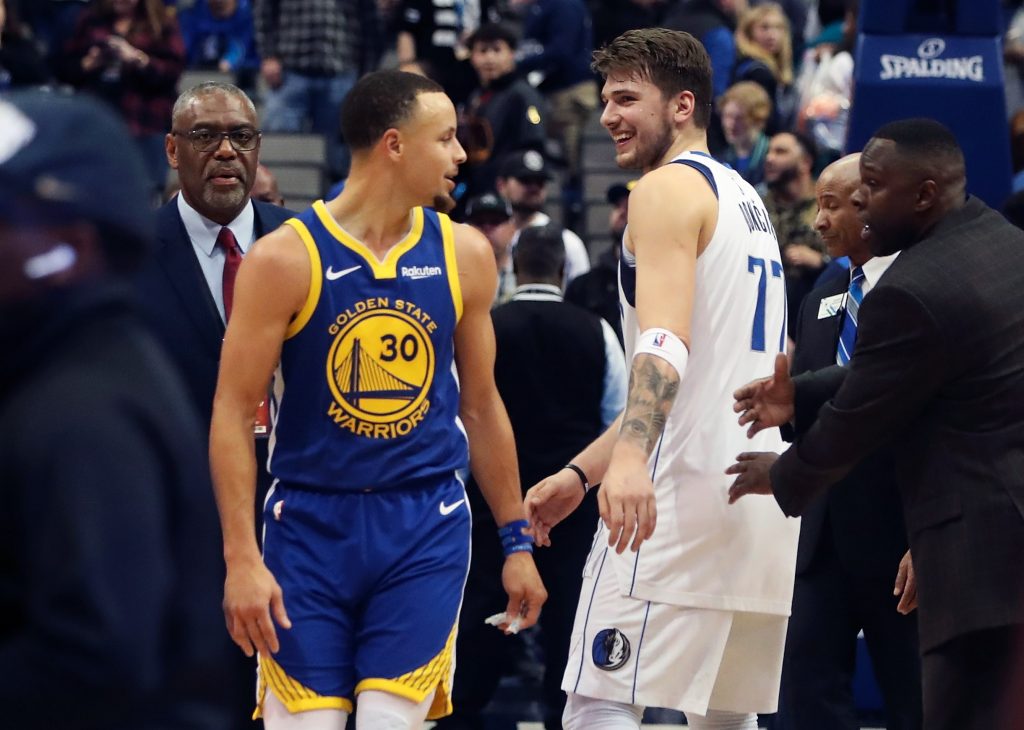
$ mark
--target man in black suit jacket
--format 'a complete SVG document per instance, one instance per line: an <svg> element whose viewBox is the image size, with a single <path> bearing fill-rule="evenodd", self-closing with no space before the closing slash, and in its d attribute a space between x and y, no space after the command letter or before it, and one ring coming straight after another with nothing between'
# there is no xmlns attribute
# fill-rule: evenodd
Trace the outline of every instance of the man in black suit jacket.
<svg viewBox="0 0 1024 730"><path fill-rule="evenodd" d="M259 141L256 113L251 101L240 89L229 84L204 83L181 94L174 108L171 133L165 138L169 162L178 172L182 191L158 210L155 254L137 279L138 296L146 319L180 371L200 417L203 445L207 444L221 348L225 331L223 275L227 254L216 242L222 228L231 230L243 255L261 235L271 232L293 214L286 209L249 199L258 163ZM239 654L237 674L230 680L237 697L238 728L253 726L247 719L252 710L255 664ZM267 438L256 438L255 447L259 463L267 464ZM270 476L264 468L260 474L258 500L269 488ZM223 638L230 645L226 630ZM220 561L218 553L210 558Z"/></svg>
<svg viewBox="0 0 1024 730"><path fill-rule="evenodd" d="M885 448L866 457L828 492L814 499L802 515L792 613L789 625L783 670L780 712L786 730L858 730L858 722L851 691L858 633L863 630L877 680L884 696L888 730L921 728L921 691L916 614L898 612L892 585L908 547L892 452ZM852 275L866 298L896 256L873 257L851 198L860 183L858 153L831 164L821 174L816 184L817 212L815 227L833 258L849 257L852 272L815 288L804 300L796 326L796 345L791 368L793 376L835 366L841 331L857 315L846 303ZM747 454L734 471L765 479L777 454ZM792 429L783 426L783 437L792 442Z"/></svg>
<svg viewBox="0 0 1024 730"><path fill-rule="evenodd" d="M179 366L205 424L209 424L225 323L221 279L226 257L215 242L221 226L235 231L242 254L261 236L272 231L293 214L289 210L250 199L258 165L259 141L251 150L236 150L231 139L221 136L215 148L203 152L189 136L197 131L214 134L242 130L257 131L257 116L251 101L240 89L229 84L205 83L183 93L175 105L171 132L167 136L167 153L171 167L177 170L182 191L157 211L157 246L155 258L139 277L139 293L149 321Z"/></svg>
<svg viewBox="0 0 1024 730"><path fill-rule="evenodd" d="M951 131L931 120L904 120L883 126L866 145L860 162L861 184L854 198L871 233L872 250L879 255L903 251L861 309L857 347L848 368L834 367L791 380L778 362L774 375L738 389L736 409L753 432L794 419L800 439L770 470L771 489L786 515L802 514L817 495L881 445L893 446L917 583L923 676L924 724L930 730L1001 727L998 713L1016 634L1024 623L1021 559L1024 554L1024 269L1016 264L1024 248L1024 233L966 192L964 157ZM752 490L738 484L730 490L731 501ZM821 405L816 421L808 427L806 419Z"/></svg>

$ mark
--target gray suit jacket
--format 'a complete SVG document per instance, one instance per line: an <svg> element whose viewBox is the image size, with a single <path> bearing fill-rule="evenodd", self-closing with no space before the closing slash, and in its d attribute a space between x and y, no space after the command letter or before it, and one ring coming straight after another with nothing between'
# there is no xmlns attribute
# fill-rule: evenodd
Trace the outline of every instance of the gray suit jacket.
<svg viewBox="0 0 1024 730"><path fill-rule="evenodd" d="M865 301L860 313L857 347L849 368L832 367L797 379L797 413L806 413L823 403L817 419L797 442L773 467L771 477L777 501L787 515L799 515L818 494L849 472L862 458L884 444L894 447L907 528L918 579L921 647L923 652L970 631L1024 622L1021 589L1024 584L1024 265L1024 233L1007 223L1003 217L972 196L963 207L946 217L926 238L904 251Z"/></svg>

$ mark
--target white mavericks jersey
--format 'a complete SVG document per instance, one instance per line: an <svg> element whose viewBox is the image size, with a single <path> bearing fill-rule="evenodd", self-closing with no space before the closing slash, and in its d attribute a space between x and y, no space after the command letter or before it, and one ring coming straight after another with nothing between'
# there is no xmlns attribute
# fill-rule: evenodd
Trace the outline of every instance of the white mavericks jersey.
<svg viewBox="0 0 1024 730"><path fill-rule="evenodd" d="M657 524L654 534L636 553L608 551L624 596L683 606L786 615L790 613L800 520L786 518L773 497L750 495L729 506L726 493L734 478L723 472L743 451L782 451L784 447L778 429L768 429L749 440L733 409L733 390L749 381L772 374L776 354L785 350L786 304L783 271L776 236L759 195L739 174L703 153L685 152L668 164L686 164L702 173L717 195L720 210L713 236L698 260L688 363L662 437L648 460L656 492ZM639 331L635 307L636 273L635 257L623 247L619 278L626 357L631 361Z"/></svg>

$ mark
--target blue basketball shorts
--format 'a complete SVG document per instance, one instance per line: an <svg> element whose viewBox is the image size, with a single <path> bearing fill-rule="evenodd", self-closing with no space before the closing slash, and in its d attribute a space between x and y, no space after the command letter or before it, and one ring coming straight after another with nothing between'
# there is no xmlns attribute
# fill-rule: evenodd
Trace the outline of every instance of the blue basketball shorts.
<svg viewBox="0 0 1024 730"><path fill-rule="evenodd" d="M355 697L363 690L382 690L420 703L435 691L428 717L433 719L450 713L456 627L469 564L471 517L463 484L453 475L414 488L352 493L315 491L278 481L272 489L264 506L264 562L279 583L292 629L276 628L281 650L276 654L259 656L258 717L268 687L291 712L330 708L352 711Z"/></svg>

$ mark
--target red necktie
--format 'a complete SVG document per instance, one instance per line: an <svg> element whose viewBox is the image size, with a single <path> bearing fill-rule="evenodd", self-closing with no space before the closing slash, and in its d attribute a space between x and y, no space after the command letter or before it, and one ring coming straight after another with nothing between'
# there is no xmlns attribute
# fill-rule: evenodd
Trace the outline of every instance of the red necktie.
<svg viewBox="0 0 1024 730"><path fill-rule="evenodd" d="M225 251L225 261L222 279L223 298L225 315L225 321L229 321L232 309L235 280L239 266L242 260L242 253L234 235L228 227L222 227L215 243ZM267 436L270 419L268 401L265 399L259 403L254 424L254 433L260 436Z"/></svg>
<svg viewBox="0 0 1024 730"><path fill-rule="evenodd" d="M222 284L225 317L225 321L230 319L233 301L234 286L238 268L242 260L242 253L234 235L228 227L222 227L215 243L225 251L225 262L223 271Z"/></svg>

